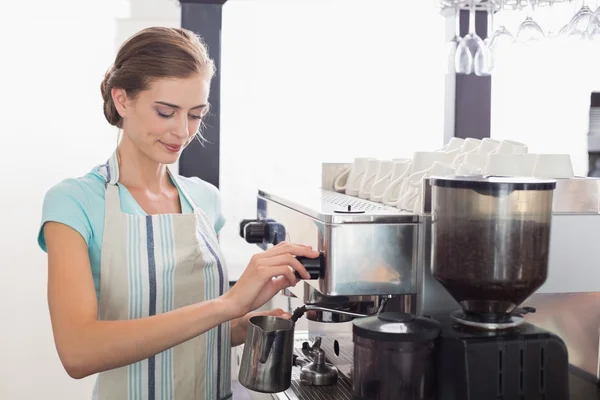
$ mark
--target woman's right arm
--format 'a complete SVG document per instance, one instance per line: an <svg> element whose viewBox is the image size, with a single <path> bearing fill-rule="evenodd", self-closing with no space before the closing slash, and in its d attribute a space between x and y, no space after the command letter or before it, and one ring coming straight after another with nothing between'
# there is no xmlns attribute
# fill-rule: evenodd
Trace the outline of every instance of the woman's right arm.
<svg viewBox="0 0 600 400"><path fill-rule="evenodd" d="M295 256L317 257L318 253L309 247L283 243L254 256L233 289L221 297L184 307L159 315L131 320L106 321L98 320L98 307L86 242L79 232L64 224L56 222L46 222L43 227L48 257L48 301L55 341L59 356L68 374L72 377L78 379L100 372L128 365L143 360L195 337L227 321L240 317L261 306L280 290L298 282L293 269L306 279L311 277Z"/></svg>
<svg viewBox="0 0 600 400"><path fill-rule="evenodd" d="M222 297L177 309L167 313L135 320L107 321L98 320L98 306L91 271L87 245L79 233L66 225L55 222L49 222L44 225L44 232L48 254L48 301L56 347L63 366L71 377L78 379L103 371L131 364L140 361L199 335L224 322L240 316L232 304Z"/></svg>

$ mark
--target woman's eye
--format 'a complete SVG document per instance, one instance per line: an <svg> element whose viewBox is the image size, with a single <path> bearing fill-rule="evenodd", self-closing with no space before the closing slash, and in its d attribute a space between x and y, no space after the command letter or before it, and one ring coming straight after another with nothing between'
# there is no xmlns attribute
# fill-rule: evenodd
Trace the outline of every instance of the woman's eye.
<svg viewBox="0 0 600 400"><path fill-rule="evenodd" d="M188 116L192 119L198 120L202 119L202 116L194 115L190 115Z"/></svg>
<svg viewBox="0 0 600 400"><path fill-rule="evenodd" d="M168 114L163 113L159 111L157 111L158 115L163 118L168 118L172 117L174 113Z"/></svg>

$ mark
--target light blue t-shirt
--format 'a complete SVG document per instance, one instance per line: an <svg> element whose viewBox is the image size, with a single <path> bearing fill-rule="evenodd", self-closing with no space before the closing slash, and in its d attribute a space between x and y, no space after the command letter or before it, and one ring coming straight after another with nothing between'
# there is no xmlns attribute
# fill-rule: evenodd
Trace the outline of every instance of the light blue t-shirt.
<svg viewBox="0 0 600 400"><path fill-rule="evenodd" d="M88 246L88 251L97 298L99 298L100 284L100 258L104 227L105 205L105 180L99 171L101 166L97 166L90 172L83 177L66 179L57 184L49 189L44 198L41 224L38 236L38 243L43 251L47 251L43 230L44 223L51 221L62 223L71 227L81 234ZM206 215L218 234L225 222L221 209L220 194L215 186L198 178L177 176L177 181L195 203ZM124 186L118 183L121 209L125 214L147 215ZM179 190L179 197L183 214L194 212L192 207Z"/></svg>

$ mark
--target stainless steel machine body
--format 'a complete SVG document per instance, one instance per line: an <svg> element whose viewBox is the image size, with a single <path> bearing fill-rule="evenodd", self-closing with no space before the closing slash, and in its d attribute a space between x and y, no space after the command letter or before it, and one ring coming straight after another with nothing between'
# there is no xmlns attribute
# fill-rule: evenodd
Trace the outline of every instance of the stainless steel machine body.
<svg viewBox="0 0 600 400"><path fill-rule="evenodd" d="M257 219L271 221L279 226L279 241L283 240L310 245L325 252L325 268L318 280L306 281L286 293L308 304L337 305L366 313L375 312L383 299L392 299L401 310L423 315L456 311L461 308L431 274L431 241L430 186L425 182L422 208L419 214L406 213L395 208L334 192L331 188L332 179L346 164L323 164L322 188L284 192L259 190ZM593 178L576 178L558 181L554 196L552 228L548 278L544 285L523 304L537 308L536 313L526 316L528 321L561 337L567 343L571 365L600 380L599 351L600 332L600 180ZM350 324L335 324L322 329L325 324L310 321L309 337L324 336L322 347L331 361L344 373L349 370L348 355L352 345ZM312 321L333 322L331 316L317 315ZM272 245L266 241L259 246L266 248ZM345 357L340 357L340 347L344 348Z"/></svg>

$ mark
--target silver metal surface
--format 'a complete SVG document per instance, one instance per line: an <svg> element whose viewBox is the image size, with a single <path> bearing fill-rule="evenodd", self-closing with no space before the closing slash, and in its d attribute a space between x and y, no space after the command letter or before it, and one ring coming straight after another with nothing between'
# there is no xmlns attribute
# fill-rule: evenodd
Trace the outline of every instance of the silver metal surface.
<svg viewBox="0 0 600 400"><path fill-rule="evenodd" d="M340 308L334 309L316 305L306 305L306 308L307 312L313 311L317 311L330 313L339 314L350 317L366 317L368 314L352 312Z"/></svg>
<svg viewBox="0 0 600 400"><path fill-rule="evenodd" d="M270 316L255 316L249 319L247 334L239 372L239 382L248 389L263 393L276 393L281 392L289 388L291 384L291 375L294 338L294 324L291 320Z"/></svg>
<svg viewBox="0 0 600 400"><path fill-rule="evenodd" d="M526 315L526 321L556 334L566 343L569 354L569 362L592 376L599 378L598 371L599 353L600 303L600 289L593 293L571 293L535 294L525 301L525 305L537 308L535 313Z"/></svg>
<svg viewBox="0 0 600 400"><path fill-rule="evenodd" d="M300 379L303 384L313 386L330 386L336 384L338 379L338 371L336 367L326 361L325 352L320 348L322 337L316 337L313 345L302 349L304 354L312 361L302 366L301 369Z"/></svg>
<svg viewBox="0 0 600 400"><path fill-rule="evenodd" d="M520 325L525 321L523 317L519 316L512 316L510 322L500 323L486 323L471 321L465 318L464 312L461 310L456 310L450 314L453 321L459 324L472 327L490 331L494 331L507 329L516 327Z"/></svg>
<svg viewBox="0 0 600 400"><path fill-rule="evenodd" d="M582 214L600 214L600 179L596 178L574 178L570 179L557 179L557 185L554 192L553 211L554 215L563 214L573 215Z"/></svg>
<svg viewBox="0 0 600 400"><path fill-rule="evenodd" d="M259 196L258 218L274 220L285 228L287 241L309 245L325 254L325 274L317 281L310 282L321 293L328 296L363 295L377 296L382 295L415 293L415 268L417 254L416 240L418 232L418 224L413 222L420 217L414 216L406 219L404 223L327 223L312 217L307 213L291 207L294 202L288 202L269 200L265 197ZM308 206L303 206L301 210L306 210ZM278 196L269 196L269 198L278 198Z"/></svg>
<svg viewBox="0 0 600 400"><path fill-rule="evenodd" d="M327 360L336 366L339 372L337 381L334 385L326 386L316 386L303 384L300 378L301 372L301 368L297 366L292 367L292 375L290 388L284 392L273 394L271 395L273 399L284 400L352 400L352 384L348 373L351 367L346 363L351 362L353 348L351 340L348 343L348 337L344 335L328 335L322 337L322 341L321 348L324 350ZM302 345L305 341L314 340L321 333L311 334L307 332L296 332L296 337L294 345L294 351L297 356L303 356ZM338 348L342 351L339 356L335 355L334 342L339 339ZM337 364L343 360L342 364Z"/></svg>
<svg viewBox="0 0 600 400"><path fill-rule="evenodd" d="M319 188L306 189L289 189L283 193L268 192L263 190L258 190L259 200L270 201L304 214L326 224L369 223L379 224L384 223L403 223L418 222L418 216L386 205L332 191L323 190ZM350 205L350 211L347 210Z"/></svg>
<svg viewBox="0 0 600 400"><path fill-rule="evenodd" d="M324 164L324 188L309 191L303 196L289 198L281 193L259 192L258 217L273 219L285 226L288 241L310 245L326 254L324 275L318 280L308 281L286 291L306 304L314 304L333 309L342 308L359 313L371 313L385 296L392 295L396 304L418 315L449 314L461 307L456 302L431 274L431 246L430 185L426 181L423 188L421 213L413 215L386 209L380 210L375 206L367 213L371 217L331 216L332 202L341 207L351 201L347 196L327 190L333 178L345 166ZM522 305L536 308L536 313L526 315L525 320L557 334L566 342L571 364L599 379L600 277L600 179L596 178L559 179L554 194L551 238L547 281ZM309 336L319 335L328 326L322 347L328 358L343 373L349 373L352 360L351 323L321 324L319 321L342 322L346 319L328 320L333 313L313 317L309 324ZM350 359L342 361L333 352L328 341L337 335L345 336L350 348L345 354Z"/></svg>

